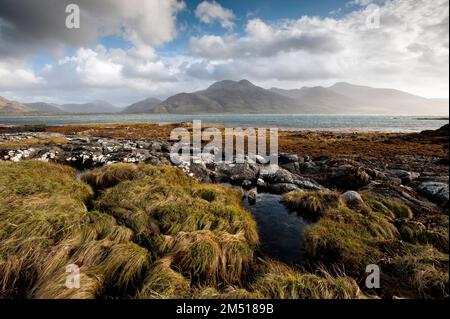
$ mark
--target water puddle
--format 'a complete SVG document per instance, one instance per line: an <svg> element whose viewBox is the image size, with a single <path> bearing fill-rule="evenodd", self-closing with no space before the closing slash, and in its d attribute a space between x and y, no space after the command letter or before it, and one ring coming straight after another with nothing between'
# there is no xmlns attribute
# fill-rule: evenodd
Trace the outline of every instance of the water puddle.
<svg viewBox="0 0 450 319"><path fill-rule="evenodd" d="M252 213L256 221L260 237L260 249L262 254L267 257L278 260L291 265L299 264L302 260L304 253L304 233L307 227L311 223L306 221L301 217L291 212L280 202L282 196L278 195L265 193L259 193L257 196L256 204L250 206L246 198L244 199L243 206Z"/></svg>

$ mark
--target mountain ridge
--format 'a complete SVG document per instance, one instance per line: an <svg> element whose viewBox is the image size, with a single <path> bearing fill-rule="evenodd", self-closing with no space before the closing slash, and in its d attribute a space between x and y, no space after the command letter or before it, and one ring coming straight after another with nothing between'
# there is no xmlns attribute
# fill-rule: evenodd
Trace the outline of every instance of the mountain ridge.
<svg viewBox="0 0 450 319"><path fill-rule="evenodd" d="M398 90L387 88L378 88L341 82L328 87L319 86L290 89L273 88L267 89L258 86L244 79L239 81L225 80L213 83L205 89L189 93L184 92L173 95L162 101L153 97L142 100L121 108L104 101L93 101L88 103L74 104L57 104L40 102L23 104L0 97L0 113L5 114L21 113L26 114L30 112L50 113L97 114L102 113L141 114L145 113L154 114L281 114L318 114L367 115L448 115L448 99L429 99Z"/></svg>

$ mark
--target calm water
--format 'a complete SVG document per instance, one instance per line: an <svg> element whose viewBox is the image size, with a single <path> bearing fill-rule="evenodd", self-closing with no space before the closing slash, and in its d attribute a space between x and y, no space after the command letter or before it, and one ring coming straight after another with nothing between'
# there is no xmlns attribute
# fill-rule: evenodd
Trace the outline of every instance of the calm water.
<svg viewBox="0 0 450 319"><path fill-rule="evenodd" d="M260 115L250 114L228 115L176 115L144 114L132 115L110 114L108 115L55 115L22 117L0 117L0 124L13 125L36 125L40 124L51 125L80 124L102 124L125 123L175 123L196 120L200 120L204 123L222 124L226 126L238 127L236 126L293 128L294 129L321 130L370 131L409 132L419 131L427 129L436 129L448 123L448 119L443 119L438 117L396 116L348 116L326 115Z"/></svg>
<svg viewBox="0 0 450 319"><path fill-rule="evenodd" d="M246 199L243 203L244 207L252 213L256 222L260 238L260 247L261 253L265 256L293 265L300 263L304 254L304 232L308 224L305 220L295 214L288 211L284 205L280 202L281 196L267 193L261 193L257 195L257 201L255 205L249 205Z"/></svg>

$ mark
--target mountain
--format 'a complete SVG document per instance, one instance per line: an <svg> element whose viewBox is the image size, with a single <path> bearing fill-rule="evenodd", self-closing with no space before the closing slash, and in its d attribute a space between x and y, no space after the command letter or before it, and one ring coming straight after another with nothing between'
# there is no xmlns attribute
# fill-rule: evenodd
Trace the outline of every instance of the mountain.
<svg viewBox="0 0 450 319"><path fill-rule="evenodd" d="M57 104L51 103L39 102L35 102L37 103L25 103L24 105L34 111L42 113L63 113L65 112L61 106Z"/></svg>
<svg viewBox="0 0 450 319"><path fill-rule="evenodd" d="M359 113L380 114L382 115L391 114L424 115L422 114L437 115L448 114L448 99L428 99L398 90L383 88L374 88L366 86L353 85L348 83L341 82L335 84L328 89L334 92L351 98L359 102Z"/></svg>
<svg viewBox="0 0 450 319"><path fill-rule="evenodd" d="M259 87L246 80L236 81L226 80L224 81L216 82L205 90L192 93L182 93L172 96L153 108L152 113L176 113L180 114L201 113L257 113L261 114L268 113L300 113L302 102Z"/></svg>
<svg viewBox="0 0 450 319"><path fill-rule="evenodd" d="M8 100L0 96L0 114L11 114L22 113L31 112L32 110L26 106L18 102Z"/></svg>
<svg viewBox="0 0 450 319"><path fill-rule="evenodd" d="M314 107L315 113L320 114L360 114L383 115L398 115L402 114L407 115L448 115L448 99L428 99L408 93L393 89L377 88L355 85L341 82L327 88L321 87L317 87L287 90L272 88L271 91L302 101L303 103Z"/></svg>
<svg viewBox="0 0 450 319"><path fill-rule="evenodd" d="M89 103L81 104L65 104L61 106L65 112L82 114L81 113L87 114L102 113L119 113L122 109L115 106L107 102L98 100L100 101L94 101Z"/></svg>
<svg viewBox="0 0 450 319"><path fill-rule="evenodd" d="M162 102L162 101L156 98L147 98L147 99L135 103L123 109L121 113L128 114L129 114L150 113L154 107Z"/></svg>
<svg viewBox="0 0 450 319"><path fill-rule="evenodd" d="M304 87L300 89L285 90L285 89L274 88L270 89L273 92L290 97L302 102L305 105L311 106L303 111L315 113L322 113L326 114L335 113L339 113L344 114L357 112L360 105L358 101L350 97L343 95L320 86L316 87Z"/></svg>

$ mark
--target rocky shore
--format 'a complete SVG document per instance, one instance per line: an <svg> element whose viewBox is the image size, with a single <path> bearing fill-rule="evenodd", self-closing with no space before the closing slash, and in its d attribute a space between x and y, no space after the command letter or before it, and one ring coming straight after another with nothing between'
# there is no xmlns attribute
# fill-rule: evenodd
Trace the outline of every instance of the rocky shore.
<svg viewBox="0 0 450 319"><path fill-rule="evenodd" d="M420 168L420 172L404 169L400 163L394 167L386 160L371 160L323 156L313 158L307 155L302 156L288 153L279 153L279 168L274 172L263 164L247 162L238 164L234 163L184 163L178 166L202 182L229 183L248 189L255 188L260 191L282 194L292 191L305 190L337 189L343 191L365 189L378 189L388 185L393 197L398 197L419 210L423 208L431 209L436 205L448 208L449 194L449 182L448 175L435 173L448 169L448 158L432 158L418 155L398 156L397 160L404 163L404 167ZM156 165L163 164L171 165L170 156L171 142L162 140L116 139L104 137L67 135L43 131L39 129L24 131L22 127L15 130L4 130L0 137L0 160L16 162L27 159L35 159L69 165L79 170L91 169L114 163L147 163ZM422 132L423 136L448 137L448 126L436 131ZM66 139L63 143L56 144L50 143L27 145L27 141L51 141L56 139ZM2 147L2 143L20 146Z"/></svg>

